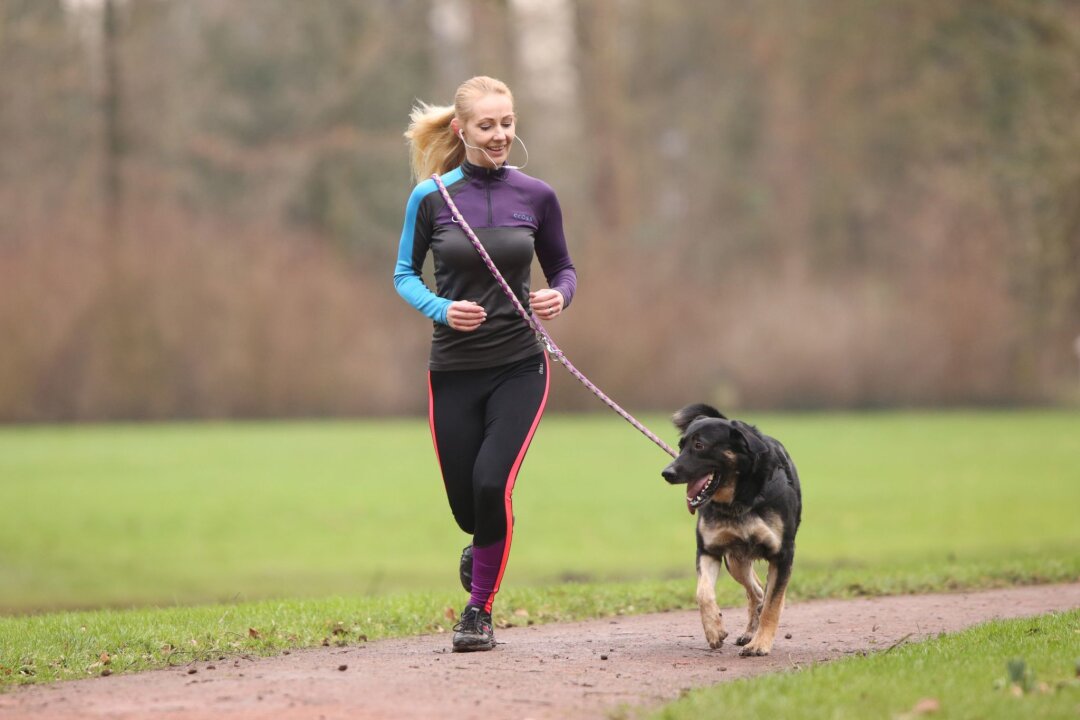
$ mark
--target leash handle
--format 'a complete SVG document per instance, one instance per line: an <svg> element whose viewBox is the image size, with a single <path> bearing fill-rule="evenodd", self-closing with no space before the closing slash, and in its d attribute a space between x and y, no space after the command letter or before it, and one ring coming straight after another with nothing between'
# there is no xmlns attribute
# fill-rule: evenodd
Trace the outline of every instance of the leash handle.
<svg viewBox="0 0 1080 720"><path fill-rule="evenodd" d="M538 318L526 311L522 304L499 271L489 254L459 211L439 175L436 173L431 176L450 210L453 221L461 227L491 273L520 316L535 333L538 340L552 357L563 366L599 399L672 457L678 455L673 449L604 393L572 364L543 327Z"/></svg>

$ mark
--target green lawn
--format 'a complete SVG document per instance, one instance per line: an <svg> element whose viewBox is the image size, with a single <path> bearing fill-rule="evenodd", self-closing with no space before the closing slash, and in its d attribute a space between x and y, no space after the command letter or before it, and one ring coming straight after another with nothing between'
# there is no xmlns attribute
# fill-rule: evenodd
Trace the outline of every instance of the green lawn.
<svg viewBox="0 0 1080 720"><path fill-rule="evenodd" d="M455 588L457 553L468 540L451 521L425 422L417 420L393 421L0 428L0 612L19 613L50 609L371 594ZM760 416L749 418L785 442L799 467L804 486L804 524L799 537L793 592L813 573L829 594L841 585L853 590L895 570L911 580L945 571L966 584L972 575L1076 571L1080 544L1080 412L972 413ZM693 572L693 523L678 489L667 486L658 475L668 457L615 415L553 416L544 419L515 491L516 534L505 587L552 584L568 578L614 581L690 577ZM675 435L662 417L648 417L647 423L673 441Z"/></svg>
<svg viewBox="0 0 1080 720"><path fill-rule="evenodd" d="M267 652L330 641L351 642L448 628L444 611L465 601L456 579L458 553L467 540L452 524L423 420L391 421L0 428L0 613L0 685L98 674L101 652L115 659L109 669L134 670L227 653ZM1080 575L1080 413L1032 412L775 415L747 418L788 445L803 479L805 507L790 598L888 593L1077 579ZM515 548L495 620L523 621L510 610L522 609L536 622L691 606L693 599L693 521L680 491L658 478L668 457L614 415L551 416L541 426L515 491ZM734 580L720 582L721 603L741 602ZM674 440L663 417L647 417L647 424ZM121 612L44 612L78 608L130 608Z"/></svg>
<svg viewBox="0 0 1080 720"><path fill-rule="evenodd" d="M988 623L957 634L906 646L865 658L850 658L793 672L726 683L692 693L655 715L658 720L693 720L722 717L731 720L777 717L792 720L862 720L866 718L979 718L985 720L1011 720L1015 718L1075 718L1080 707L1080 610L1032 618Z"/></svg>

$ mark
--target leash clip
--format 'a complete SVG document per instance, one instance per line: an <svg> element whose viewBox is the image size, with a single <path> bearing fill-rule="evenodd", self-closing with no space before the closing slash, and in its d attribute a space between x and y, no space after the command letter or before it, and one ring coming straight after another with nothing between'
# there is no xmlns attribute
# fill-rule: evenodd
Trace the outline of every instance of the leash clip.
<svg viewBox="0 0 1080 720"><path fill-rule="evenodd" d="M538 331L535 334L538 342L544 346L549 355L559 363L563 363L563 353L545 333Z"/></svg>

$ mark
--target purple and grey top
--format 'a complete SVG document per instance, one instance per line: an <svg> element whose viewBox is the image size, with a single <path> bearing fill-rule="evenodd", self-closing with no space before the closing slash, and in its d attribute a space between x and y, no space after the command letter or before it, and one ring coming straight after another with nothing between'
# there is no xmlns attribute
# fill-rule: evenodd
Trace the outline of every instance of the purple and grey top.
<svg viewBox="0 0 1080 720"><path fill-rule="evenodd" d="M394 276L395 289L410 304L435 322L429 365L430 370L462 370L492 367L518 361L542 350L531 328L522 320L461 228L455 223L432 178L418 184L408 200ZM528 308L533 255L538 259L549 287L559 291L569 307L576 289L576 272L566 246L560 205L553 190L545 183L512 168L484 169L467 162L441 177L460 212L471 227L522 304ZM472 300L485 308L488 319L473 333L458 332L447 325L447 309L453 300ZM433 258L435 293L425 284L420 273L429 250Z"/></svg>

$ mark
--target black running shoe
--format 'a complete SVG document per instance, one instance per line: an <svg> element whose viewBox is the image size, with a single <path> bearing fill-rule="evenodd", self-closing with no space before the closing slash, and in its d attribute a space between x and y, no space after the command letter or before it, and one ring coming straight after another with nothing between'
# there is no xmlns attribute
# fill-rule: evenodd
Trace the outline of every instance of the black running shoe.
<svg viewBox="0 0 1080 720"><path fill-rule="evenodd" d="M491 615L480 607L468 604L462 613L460 622L455 625L452 646L453 652L487 651L495 647L495 642Z"/></svg>
<svg viewBox="0 0 1080 720"><path fill-rule="evenodd" d="M463 549L460 560L459 569L459 577L464 590L471 593L472 570L473 562L473 546L470 544Z"/></svg>

